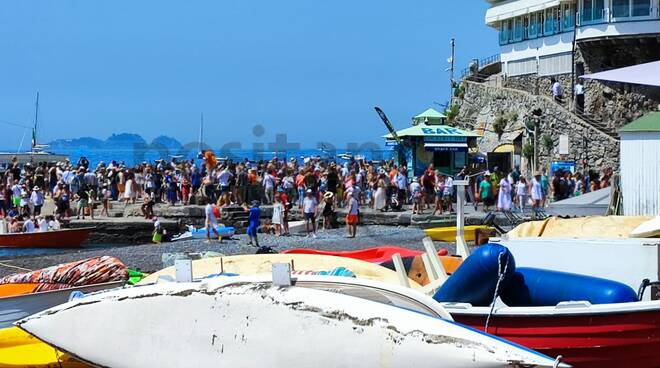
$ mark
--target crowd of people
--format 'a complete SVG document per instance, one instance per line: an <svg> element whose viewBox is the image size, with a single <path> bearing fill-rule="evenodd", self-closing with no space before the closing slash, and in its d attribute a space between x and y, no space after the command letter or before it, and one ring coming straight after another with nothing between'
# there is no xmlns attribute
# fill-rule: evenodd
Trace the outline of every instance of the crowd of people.
<svg viewBox="0 0 660 368"><path fill-rule="evenodd" d="M45 163L20 165L16 161L0 175L0 216L22 219L38 217L47 198L51 198L55 206L55 218L59 221L73 217L82 218L109 215L110 206L126 206L140 203L145 218L152 218L154 204L166 203L172 206L194 204L203 205L212 203L221 209L231 205L250 206L255 202L275 206L274 219L277 235L288 234L285 223L291 208L298 205L307 221L310 235L316 234L316 219L321 214L326 228L333 224L336 208L349 207L349 233L355 235L359 207L366 205L385 211L389 208L401 209L397 196L408 189L405 167L400 169L390 161L378 165L362 160L352 160L342 165L315 158L283 160L275 158L269 161L251 162L247 160L237 162L216 160L213 155L205 155L200 160L160 161L129 166L117 161L101 162L93 168L84 156L75 164L69 162Z"/></svg>
<svg viewBox="0 0 660 368"><path fill-rule="evenodd" d="M495 166L491 172L465 168L454 177L437 171L431 164L421 176L409 178L407 166L398 166L392 161L375 163L360 159L352 159L342 164L317 158L281 160L277 158L267 161L251 162L247 160L237 162L217 160L211 153L196 160L163 160L131 166L115 161L101 162L93 168L84 156L75 165L70 162L46 163L19 165L16 161L0 175L0 216L20 219L45 220L41 212L47 197L55 203L54 222L73 217L81 218L110 215L110 206L140 205L145 218L154 218L153 208L156 203L165 203L171 206L194 204L200 205L213 204L220 209L233 205L249 208L259 204L273 205L272 227L276 235L287 235L289 211L297 206L306 222L309 236L316 236L317 218L323 221L323 229L334 227L337 208L347 207L347 235L355 237L360 208L369 208L375 211L402 211L404 205L412 205L412 214L423 214L426 209L433 215L454 212L455 192L454 179L470 180L466 190L468 199L477 208L480 203L487 212L494 206L496 210L508 211L515 207L522 211L529 203L535 208L542 208L549 198L559 200L608 186L612 176L612 169L606 169L602 175L592 172L586 175L558 170L551 179L542 171L526 179L517 167L505 174Z"/></svg>
<svg viewBox="0 0 660 368"><path fill-rule="evenodd" d="M467 194L476 209L480 202L487 213L494 205L495 211L506 211L517 210L522 213L528 205L535 211L541 211L549 201L558 201L581 195L593 191L609 187L611 183L613 172L612 168L607 168L600 173L591 171L586 175L568 170L558 169L553 172L552 177L548 177L546 170L534 172L528 179L521 174L520 168L516 167L508 173L501 172L497 166L493 171L486 171L474 176L468 176L472 184L468 187Z"/></svg>

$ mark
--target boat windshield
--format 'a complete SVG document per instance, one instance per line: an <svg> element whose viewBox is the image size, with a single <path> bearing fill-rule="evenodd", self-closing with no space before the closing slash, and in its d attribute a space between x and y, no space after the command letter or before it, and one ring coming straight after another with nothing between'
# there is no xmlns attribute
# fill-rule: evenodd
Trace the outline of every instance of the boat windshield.
<svg viewBox="0 0 660 368"><path fill-rule="evenodd" d="M407 296L386 290L369 287L361 285L306 281L300 281L295 284L296 286L338 293L350 296L368 300L379 303L397 307L409 310L433 317L438 318L443 318L430 307L414 299Z"/></svg>

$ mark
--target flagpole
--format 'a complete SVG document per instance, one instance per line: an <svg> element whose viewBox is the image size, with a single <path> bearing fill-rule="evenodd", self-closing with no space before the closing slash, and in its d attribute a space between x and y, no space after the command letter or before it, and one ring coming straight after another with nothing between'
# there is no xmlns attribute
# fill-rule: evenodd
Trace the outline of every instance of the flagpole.
<svg viewBox="0 0 660 368"><path fill-rule="evenodd" d="M37 90L35 108L35 112L34 125L32 133L32 151L33 153L37 144L37 130L38 120L39 100L39 93Z"/></svg>
<svg viewBox="0 0 660 368"><path fill-rule="evenodd" d="M455 52L455 40L453 37L451 40L451 52L450 65L451 63L450 70L450 91L449 102L453 101L454 87L454 68L455 62L454 64Z"/></svg>
<svg viewBox="0 0 660 368"><path fill-rule="evenodd" d="M198 141L198 153L201 154L202 152L202 146L203 134L203 130L204 118L203 113L201 113L200 120L199 134Z"/></svg>

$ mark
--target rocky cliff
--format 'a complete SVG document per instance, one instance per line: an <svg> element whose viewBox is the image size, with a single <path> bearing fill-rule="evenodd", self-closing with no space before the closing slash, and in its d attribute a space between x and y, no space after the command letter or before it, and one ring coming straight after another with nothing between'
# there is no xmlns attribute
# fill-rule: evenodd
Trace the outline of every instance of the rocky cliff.
<svg viewBox="0 0 660 368"><path fill-rule="evenodd" d="M494 149L498 144L507 143L523 133L523 145L530 139L524 125L524 117L535 111L540 112L539 137L548 136L552 141L552 145L547 147L539 142L539 167L548 167L550 161L560 159L557 150L561 134L569 137L569 154L560 158L576 161L579 170L600 170L608 167L617 168L619 163L619 143L617 138L594 127L548 97L510 88L496 88L473 82L464 81L465 91L457 121L459 126L485 134L480 143L480 148ZM519 117L509 122L501 136L492 133L498 117L507 114Z"/></svg>

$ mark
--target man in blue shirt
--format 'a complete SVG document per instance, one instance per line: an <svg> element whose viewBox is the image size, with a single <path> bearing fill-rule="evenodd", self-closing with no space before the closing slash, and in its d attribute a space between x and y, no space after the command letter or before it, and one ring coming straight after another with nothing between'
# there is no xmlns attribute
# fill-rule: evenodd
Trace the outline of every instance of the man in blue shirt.
<svg viewBox="0 0 660 368"><path fill-rule="evenodd" d="M402 206L405 202L407 197L408 181L407 176L403 173L405 173L405 167L401 166L398 170L397 174L395 177L395 181L398 192L397 195L399 201Z"/></svg>

